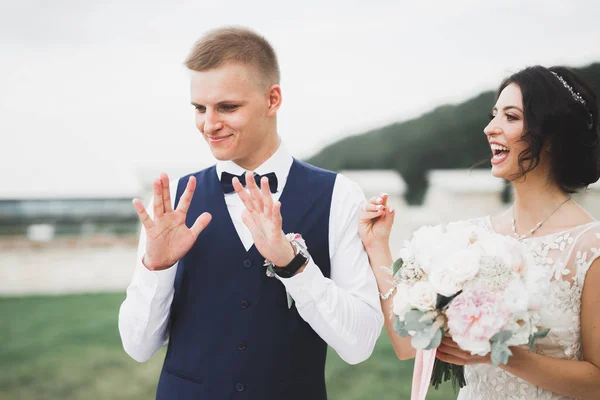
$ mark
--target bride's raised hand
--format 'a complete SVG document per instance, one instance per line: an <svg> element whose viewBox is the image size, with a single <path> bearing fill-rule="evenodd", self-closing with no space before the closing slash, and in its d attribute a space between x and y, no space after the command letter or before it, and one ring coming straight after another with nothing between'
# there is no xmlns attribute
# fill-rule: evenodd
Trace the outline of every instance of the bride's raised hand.
<svg viewBox="0 0 600 400"><path fill-rule="evenodd" d="M394 209L388 204L389 196L383 192L380 196L370 199L363 207L359 216L359 234L366 249L375 249L383 247L387 248L389 244L389 238L395 215Z"/></svg>

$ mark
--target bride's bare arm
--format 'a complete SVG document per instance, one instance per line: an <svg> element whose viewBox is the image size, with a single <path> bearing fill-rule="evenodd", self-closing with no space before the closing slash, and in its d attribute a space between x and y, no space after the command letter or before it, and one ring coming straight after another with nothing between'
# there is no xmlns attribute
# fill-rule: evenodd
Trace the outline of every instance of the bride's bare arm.
<svg viewBox="0 0 600 400"><path fill-rule="evenodd" d="M414 358L416 354L416 350L411 345L411 337L404 338L397 334L393 329L394 319L392 314L393 300L394 293L386 300L380 299L382 308L384 315L385 327L396 354L399 359L406 360ZM392 278L389 274L382 266L389 267L393 261L389 245L384 248L372 248L367 250L369 257L377 282L380 293L386 294L393 289L393 285Z"/></svg>
<svg viewBox="0 0 600 400"><path fill-rule="evenodd" d="M389 294L393 289L393 281L391 275L383 267L390 267L393 261L389 244L389 237L395 214L394 210L387 205L388 195L383 193L377 198L371 199L365 206L360 216L359 231L369 257L370 263L377 281L378 289L381 294ZM384 315L385 327L398 359L405 360L415 358L416 352L411 345L411 339L399 336L393 329L394 319L392 313L394 292L386 300L381 299L381 305Z"/></svg>

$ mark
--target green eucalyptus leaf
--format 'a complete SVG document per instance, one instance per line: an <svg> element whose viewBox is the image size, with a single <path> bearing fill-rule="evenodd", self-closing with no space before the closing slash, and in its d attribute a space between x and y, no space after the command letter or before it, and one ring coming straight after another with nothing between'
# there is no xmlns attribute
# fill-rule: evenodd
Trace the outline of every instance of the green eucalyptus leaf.
<svg viewBox="0 0 600 400"><path fill-rule="evenodd" d="M551 329L545 329L532 334L529 338L529 344L528 342L529 347L529 351L532 352L534 351L536 342L537 339L546 337Z"/></svg>
<svg viewBox="0 0 600 400"><path fill-rule="evenodd" d="M532 335L534 335L536 339L545 338L548 334L550 330L549 328L542 330L537 332Z"/></svg>
<svg viewBox="0 0 600 400"><path fill-rule="evenodd" d="M396 316L394 321L393 328L396 333L402 337L406 337L410 336L407 329L404 327L406 326L405 321L401 321L398 316Z"/></svg>
<svg viewBox="0 0 600 400"><path fill-rule="evenodd" d="M496 366L500 364L507 364L510 356L512 356L512 353L508 346L507 342L497 341L492 343L491 348L491 360L493 365Z"/></svg>
<svg viewBox="0 0 600 400"><path fill-rule="evenodd" d="M531 335L529 339L529 343L528 344L530 353L531 352L533 352L535 348L536 340L534 335Z"/></svg>
<svg viewBox="0 0 600 400"><path fill-rule="evenodd" d="M491 340L492 344L495 343L505 343L509 341L513 335L514 334L510 331L505 330L505 331L498 332L498 333L492 336Z"/></svg>
<svg viewBox="0 0 600 400"><path fill-rule="evenodd" d="M441 329L437 329L439 330L436 330L429 344L425 349L426 350L430 350L438 347L440 344L443 337L443 330Z"/></svg>
<svg viewBox="0 0 600 400"><path fill-rule="evenodd" d="M412 347L416 349L426 349L430 344L432 340L432 335L429 330L423 330L416 332L414 336L412 336L411 343Z"/></svg>
<svg viewBox="0 0 600 400"><path fill-rule="evenodd" d="M403 267L403 260L400 258L398 258L392 265L392 275L395 276L396 276L397 272Z"/></svg>
<svg viewBox="0 0 600 400"><path fill-rule="evenodd" d="M417 310L411 310L404 315L406 329L410 331L419 331L423 329L429 325L431 325L431 321L419 321L424 314L424 312Z"/></svg>

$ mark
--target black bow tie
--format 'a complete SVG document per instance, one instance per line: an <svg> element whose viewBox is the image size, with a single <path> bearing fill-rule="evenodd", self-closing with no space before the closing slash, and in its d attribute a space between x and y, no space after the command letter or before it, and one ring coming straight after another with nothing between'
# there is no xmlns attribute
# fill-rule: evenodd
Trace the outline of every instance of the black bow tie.
<svg viewBox="0 0 600 400"><path fill-rule="evenodd" d="M227 172L222 172L221 177L221 186L224 193L227 194L233 193L235 191L233 187L232 181L234 177L237 177L242 185L242 186L246 186L246 174L238 175L234 175ZM254 179L260 189L260 182L263 177L268 178L271 193L277 193L278 182L277 177L275 173L271 172L263 175L254 174Z"/></svg>

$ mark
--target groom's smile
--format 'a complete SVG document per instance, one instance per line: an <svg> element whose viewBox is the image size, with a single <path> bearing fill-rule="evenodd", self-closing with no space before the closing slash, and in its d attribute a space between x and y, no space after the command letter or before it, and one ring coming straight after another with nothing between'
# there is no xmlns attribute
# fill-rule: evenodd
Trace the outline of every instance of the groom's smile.
<svg viewBox="0 0 600 400"><path fill-rule="evenodd" d="M224 136L217 136L211 137L213 136L207 136L207 139L210 145L217 145L222 143L226 141L234 135L226 135Z"/></svg>
<svg viewBox="0 0 600 400"><path fill-rule="evenodd" d="M196 126L207 142L215 158L219 160L230 160L247 169L256 168L256 161L266 159L278 149L279 141L276 130L275 115L280 99L279 85L268 86L261 83L253 67L229 63L219 67L203 71L191 71L191 102L195 109L195 118ZM279 97L273 106L273 94Z"/></svg>

